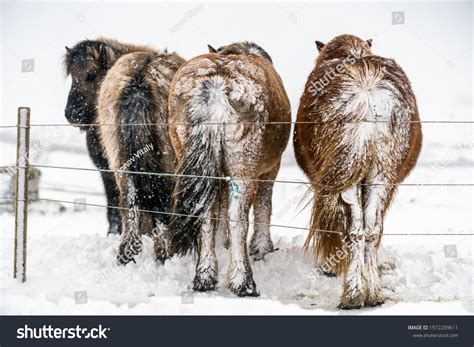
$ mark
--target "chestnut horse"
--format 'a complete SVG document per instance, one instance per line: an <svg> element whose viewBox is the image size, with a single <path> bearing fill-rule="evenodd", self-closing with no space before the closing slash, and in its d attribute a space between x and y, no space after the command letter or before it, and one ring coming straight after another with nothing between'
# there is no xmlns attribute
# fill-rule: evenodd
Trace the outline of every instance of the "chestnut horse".
<svg viewBox="0 0 474 347"><path fill-rule="evenodd" d="M169 228L173 235L172 253L185 254L197 245L198 257L193 289L197 291L214 290L218 275L215 248L216 220L220 219L219 227L227 233L229 242L229 258L228 279L230 290L240 296L259 296L254 282L247 249L247 238L250 207L254 206L254 233L250 246L250 253L259 259L273 250L269 227L273 186L273 182L279 170L281 157L289 139L291 114L289 101L281 80L274 68L267 52L253 42L241 42L222 47L216 50L209 46L210 54L201 55L189 61L177 72L171 86L169 99L170 119L170 135L178 160L178 175L174 192L173 217ZM284 122L276 124L267 122Z"/></svg>
<svg viewBox="0 0 474 347"><path fill-rule="evenodd" d="M316 41L320 53L314 69L309 76L298 110L294 141L297 162L312 182L313 198L311 229L305 247L313 249L319 262L323 262L337 254L344 255L332 270L335 275L344 274L343 291L340 302L340 308L347 309L378 305L384 302L377 265L377 251L383 230L383 221L396 189L415 165L420 151L422 137L416 101L409 81L402 69L395 61L374 55L371 51L371 40L365 41L350 35L341 35L326 44Z"/></svg>
<svg viewBox="0 0 474 347"><path fill-rule="evenodd" d="M126 264L141 250L141 234L151 234L154 239L154 249L157 260L163 261L167 258L166 230L169 220L173 182L171 177L158 174L174 173L176 163L167 128L168 114L167 99L172 78L178 69L185 61L178 54L150 50L145 52L135 52L122 56L113 66L107 74L100 89L98 105L98 113L101 141L111 169L116 170L115 175L120 195L123 234L118 256L119 263ZM139 174L130 172L155 173L159 175Z"/></svg>

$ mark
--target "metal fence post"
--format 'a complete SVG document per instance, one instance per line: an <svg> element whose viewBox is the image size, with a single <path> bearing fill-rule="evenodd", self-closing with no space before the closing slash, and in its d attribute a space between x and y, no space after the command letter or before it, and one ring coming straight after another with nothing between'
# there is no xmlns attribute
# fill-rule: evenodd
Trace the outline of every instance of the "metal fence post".
<svg viewBox="0 0 474 347"><path fill-rule="evenodd" d="M14 250L14 277L23 283L26 279L26 267L27 245L27 225L28 203L28 172L30 117L30 110L27 106L18 108L17 137L16 179L15 202L15 227Z"/></svg>

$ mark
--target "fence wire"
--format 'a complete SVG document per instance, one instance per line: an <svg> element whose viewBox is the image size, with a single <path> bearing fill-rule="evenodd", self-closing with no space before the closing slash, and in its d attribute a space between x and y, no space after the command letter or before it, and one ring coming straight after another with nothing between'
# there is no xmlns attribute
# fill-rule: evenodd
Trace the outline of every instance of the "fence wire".
<svg viewBox="0 0 474 347"><path fill-rule="evenodd" d="M344 234L344 232L321 229L316 229L292 226L290 225L274 224L250 221L235 220L229 219L224 219L216 217L208 217L176 213L172 212L149 210L134 208L128 208L119 206L115 206L99 204L86 203L74 201L44 198L40 198L37 200L68 204L105 208L110 208L128 211L138 211L138 212L155 214L184 217L199 218L197 219L220 221L226 221L232 223L239 223L257 225L263 225L271 227L307 231L312 231L322 233ZM474 236L474 233L378 233L371 235L378 236L386 235L391 236Z"/></svg>
<svg viewBox="0 0 474 347"><path fill-rule="evenodd" d="M262 121L260 122L203 122L196 124L187 122L175 123L164 122L150 123L79 123L75 124L63 123L37 124L30 124L29 127L90 127L115 126L171 126L169 125L178 126L199 126L204 125L209 126L222 125L220 126L235 125L285 125L308 124L326 124L332 122L324 121L292 121L270 122ZM474 121L468 120L419 120L415 121L411 120L359 120L357 121L343 121L348 124L371 123L409 123L432 124L474 124ZM0 125L0 129L18 128L18 125Z"/></svg>
<svg viewBox="0 0 474 347"><path fill-rule="evenodd" d="M173 173L168 173L133 171L116 169L107 169L31 164L24 166L0 166L0 169L18 169L28 167L50 169L113 173L167 177L178 177L219 180L229 182L235 180L257 182L266 182L304 185L309 187L316 186L323 189L327 187L306 181L296 180L270 180L254 178L219 176L188 175ZM329 122L317 121L291 121L289 122L237 122L233 123L205 122L197 124L187 123L170 123L166 122L150 123L105 123L101 124L95 123L72 124L66 123L32 124L28 128L55 127L76 127L137 126L216 126L248 125L255 126L278 125L315 124L324 124ZM222 218L181 214L172 212L148 210L123 207L47 198L39 198L36 200L68 204L81 205L102 208L109 208L121 210L132 210L147 213L222 221ZM464 124L474 124L474 121L466 120L455 121L441 120L398 121L390 120L361 120L344 122L353 124L362 123L411 123L434 124L451 124L455 125ZM385 186L389 185L415 187L473 187L474 183L402 183L398 184L392 183L361 183L365 186ZM271 227L323 233L329 233L344 234L344 232L309 228L278 224L272 224L250 221L226 220L233 223L243 223L255 225L265 225ZM473 236L474 233L382 233L373 235L400 236ZM88 194L92 195L103 196L103 193L53 187L42 187L46 190L62 192ZM0 125L0 129L13 129L22 127L18 125ZM2 200L15 199L15 196L5 196L0 198Z"/></svg>
<svg viewBox="0 0 474 347"><path fill-rule="evenodd" d="M115 169L107 169L89 168L77 167L59 166L32 164L28 167L65 170L73 170L96 172L101 172L138 175L144 175L166 177L177 177L190 178L209 179L225 181L238 181L261 182L269 183L269 182L285 184L296 184L309 186L318 185L308 181L286 180L272 180L253 178L249 178L229 176L213 176L193 175L189 175L173 173L165 173L134 171ZM398 183L361 183L362 186L390 186L431 187L447 186L456 187L470 187L474 186L474 183ZM329 188L319 184L319 187L329 189ZM21 165L19 168L23 168Z"/></svg>

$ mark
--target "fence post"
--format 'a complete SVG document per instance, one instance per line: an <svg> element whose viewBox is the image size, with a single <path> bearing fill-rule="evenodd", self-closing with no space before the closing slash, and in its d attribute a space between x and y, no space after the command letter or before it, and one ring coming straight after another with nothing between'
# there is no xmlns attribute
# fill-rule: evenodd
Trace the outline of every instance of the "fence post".
<svg viewBox="0 0 474 347"><path fill-rule="evenodd" d="M14 250L14 278L16 278L21 282L25 282L26 278L27 235L28 194L28 172L30 117L30 110L27 106L18 108L17 137L16 179L15 194L15 227Z"/></svg>

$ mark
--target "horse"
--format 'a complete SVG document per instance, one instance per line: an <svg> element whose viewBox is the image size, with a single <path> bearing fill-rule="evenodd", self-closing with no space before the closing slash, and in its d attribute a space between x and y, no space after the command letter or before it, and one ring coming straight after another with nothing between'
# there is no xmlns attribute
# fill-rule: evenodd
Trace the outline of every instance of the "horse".
<svg viewBox="0 0 474 347"><path fill-rule="evenodd" d="M169 99L169 131L173 147L177 156L177 174L173 196L173 213L169 229L171 233L171 254L184 255L196 249L198 256L193 286L194 291L213 291L217 283L218 267L215 250L215 235L218 229L228 235L229 265L227 275L229 289L239 296L259 296L254 280L247 248L247 239L250 207L254 206L254 231L250 245L250 255L257 259L274 250L269 228L272 206L273 182L279 170L282 154L288 142L291 125L291 115L290 104L282 82L274 67L270 56L264 49L252 42L238 42L215 49L209 45L209 53L190 59L176 74L171 85Z"/></svg>
<svg viewBox="0 0 474 347"><path fill-rule="evenodd" d="M101 170L106 170L110 169L101 145L97 125L97 114L96 110L99 88L105 76L110 68L121 55L137 51L151 51L152 49L146 46L133 45L102 37L95 40L84 40L77 43L71 48L66 47L63 63L67 76L71 75L72 83L65 109L65 116L68 122L86 132L86 137L88 152L95 166ZM107 217L109 225L107 234L120 234L122 229L119 211L115 208L119 203L119 193L113 173L105 171L101 171L101 175L107 200Z"/></svg>
<svg viewBox="0 0 474 347"><path fill-rule="evenodd" d="M344 276L343 291L340 300L339 309L352 309L383 304L384 300L377 265L377 252L383 231L384 218L398 186L415 166L421 148L422 136L420 121L416 100L409 81L401 67L393 60L374 55L371 51L372 40L365 41L352 35L340 35L326 44L316 41L319 52L315 67L309 76L299 106L294 135L294 145L297 162L311 181L313 194L311 228L305 244L306 250L312 250L318 262L326 262L336 256L338 261L332 263L331 273Z"/></svg>
<svg viewBox="0 0 474 347"><path fill-rule="evenodd" d="M174 174L176 162L167 127L168 111L167 101L171 81L178 68L186 61L177 54L160 51L151 50L126 54L118 59L105 77L100 89L98 101L98 119L100 127L100 139L110 167L114 170L120 196L120 205L123 233L117 257L119 263L124 264L134 260L134 256L141 252L141 234L148 234L153 238L156 260L163 262L167 257L166 229L169 222L173 181L172 177L165 174Z"/></svg>

